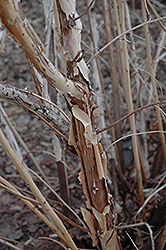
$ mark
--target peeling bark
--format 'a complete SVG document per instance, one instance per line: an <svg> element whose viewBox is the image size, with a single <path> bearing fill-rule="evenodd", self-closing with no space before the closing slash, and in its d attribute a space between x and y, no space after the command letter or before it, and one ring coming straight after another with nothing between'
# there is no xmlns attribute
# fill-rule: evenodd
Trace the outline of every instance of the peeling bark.
<svg viewBox="0 0 166 250"><path fill-rule="evenodd" d="M67 93L69 93L74 96L76 95L80 98L82 97L82 93L76 88L74 83L70 80L68 79L60 72L54 66L46 57L44 53L42 48L39 45L38 41L36 41L35 37L31 36L33 35L27 31L27 28L24 23L20 17L18 12L15 8L13 2L10 0L4 0L0 1L0 17L2 18L2 22L19 45L25 53L27 57L42 76L56 89L68 98Z"/></svg>
<svg viewBox="0 0 166 250"><path fill-rule="evenodd" d="M62 10L62 1L58 1L59 19L61 30L62 44L64 51L68 52L67 64L70 65L68 76L72 79L79 81L79 85L76 86L85 93L81 101L77 96L71 97L70 103L71 119L70 140L69 142L74 146L81 161L81 172L79 178L83 186L83 189L87 199L87 207L91 212L85 209L82 209L84 218L90 229L94 247L100 241L103 249L108 249L109 245L114 245L114 249L122 249L115 228L115 210L113 201L113 197L109 194L106 182L105 157L101 154L103 150L96 132L98 126L95 121L95 116L92 108L93 102L91 98L92 91L89 85L89 81L82 73L81 67L78 67L77 59L73 65L72 63L74 59L80 51L76 51L72 41L77 40L77 45L81 41L75 37L74 29L77 27L77 21L71 25L68 23L77 16L75 6L70 2L73 15L71 19L71 13L65 12L65 6ZM84 60L80 61L84 63Z"/></svg>

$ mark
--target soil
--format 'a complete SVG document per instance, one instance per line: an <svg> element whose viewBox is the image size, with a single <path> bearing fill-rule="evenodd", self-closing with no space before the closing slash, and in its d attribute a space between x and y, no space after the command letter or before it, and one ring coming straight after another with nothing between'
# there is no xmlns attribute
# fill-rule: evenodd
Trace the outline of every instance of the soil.
<svg viewBox="0 0 166 250"><path fill-rule="evenodd" d="M33 214L21 200L0 187L0 238L4 237L10 239L12 243L25 250L32 249L64 249L57 244L47 239L40 239L40 237L49 237L53 236L52 232L34 213ZM32 114L6 102L7 101L1 100L3 106L8 116L41 167L56 191L60 194L56 159L52 156L47 153L49 152L54 153L53 134L46 124ZM0 53L0 81L4 81L8 85L24 88L28 87L32 91L36 92L33 79L24 53L8 34L5 43L5 53ZM139 210L139 202L138 191L135 175L132 171L133 167L133 156L130 147L131 140L124 142L124 148L125 162L127 166L125 176L127 183L125 187L121 186L117 173L115 173L119 187L120 196L118 216L118 223L122 222L130 224L134 215ZM78 179L80 168L80 164L78 158L68 151L65 156L66 159L71 205L78 215L81 217L80 207L85 207L85 197ZM159 194L153 197L147 205L146 210L148 221L151 221L155 235L161 235L166 216L166 212L163 207L165 206L166 189L163 189ZM42 41L45 42L45 33L43 9L41 1L37 1L23 0L22 5L26 17L27 17ZM0 175L14 185L26 195L29 189L3 150L0 145ZM91 249L91 240L88 234L72 226L64 220L64 223L75 241L78 247L86 249ZM136 231L129 229L128 232L141 249L151 249L150 242L146 235L142 236ZM63 213L63 208L60 206L55 197L39 180L35 179L36 183L44 195L50 202L56 208ZM159 63L156 77L162 84L164 98L166 94L166 79L165 75L166 61L164 58ZM161 166L157 173L153 179L149 179L145 187L146 191L152 189L161 179L165 170L164 162L160 162ZM126 235L126 230L122 229L118 231L121 238L124 249L133 249L132 243ZM160 145L158 137L154 137L151 143L151 152L154 152L150 158L152 167L155 160L155 151ZM29 158L24 149L20 147L24 160L28 167L33 169L37 172L32 162ZM101 25L102 14L100 1L97 1L97 19ZM105 85L110 83L109 72L105 67L103 71ZM82 36L86 37L87 17L83 17L83 29ZM78 1L78 9L80 14L83 10L85 5L82 1ZM100 47L105 43L105 36L104 31L101 31ZM157 8L160 17L166 15L166 9ZM0 250L8 250L13 249L0 242ZM162 221L158 217L156 224L155 217L159 208L162 215ZM112 183L107 182L111 192L115 192ZM153 121L157 120L152 116L149 127L153 128ZM155 23L150 31L155 33L156 26ZM77 223L79 222L70 215L72 220ZM166 1L157 1L164 5ZM108 61L108 56L104 54L104 58ZM137 15L139 14L139 6L135 6L138 10ZM55 234L53 239L59 240ZM128 131L127 130L124 124L124 132ZM128 184L130 187L130 192L127 188ZM155 34L152 39L157 39ZM141 54L145 50L141 48ZM140 216L137 222L141 222ZM163 158L162 152L159 157ZM133 18L138 20L133 14ZM107 90L111 92L107 85ZM159 150L158 154L163 151ZM109 161L109 167L111 166ZM30 245L29 247L24 245Z"/></svg>

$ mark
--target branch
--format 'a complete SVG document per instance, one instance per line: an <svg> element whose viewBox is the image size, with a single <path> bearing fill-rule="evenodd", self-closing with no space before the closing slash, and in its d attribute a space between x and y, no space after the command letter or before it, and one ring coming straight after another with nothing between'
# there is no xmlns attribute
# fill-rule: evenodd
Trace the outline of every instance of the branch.
<svg viewBox="0 0 166 250"><path fill-rule="evenodd" d="M64 139L68 141L69 133L69 123L66 119L61 116L56 108L50 109L45 107L41 102L37 102L32 96L30 96L26 93L22 92L22 90L18 88L14 87L7 86L1 83L0 84L0 98L6 99L8 101L20 107L30 111L36 114L37 115L49 125L50 124L57 132L57 134L61 134Z"/></svg>
<svg viewBox="0 0 166 250"><path fill-rule="evenodd" d="M152 20L142 23L124 32L120 34L110 41L95 53L92 57L87 63L87 65L97 56L100 54L108 47L120 38L129 33L132 31L133 31L142 27L148 24L155 23L153 22L159 21L165 19L166 19L166 16L165 16Z"/></svg>
<svg viewBox="0 0 166 250"><path fill-rule="evenodd" d="M129 113L121 118L114 122L110 125L104 128L98 130L97 132L98 134L105 131L106 130L111 128L116 125L120 122L126 119L137 112L139 112L143 110L144 109L160 104L165 104L166 102L166 101L158 101L160 102L156 102L149 104L148 104L144 106L142 106L136 109L130 113Z"/></svg>
<svg viewBox="0 0 166 250"><path fill-rule="evenodd" d="M0 130L0 142L4 150L13 163L15 165L27 184L28 184L32 192L36 198L40 203L46 213L50 219L55 224L57 228L56 227L55 231L59 237L63 240L70 246L72 250L78 250L74 243L72 239L62 222L53 210L49 203L46 200L32 179L30 175L26 169L24 165L19 159L9 144L1 129Z"/></svg>
<svg viewBox="0 0 166 250"><path fill-rule="evenodd" d="M38 42L32 34L27 26L23 22L19 15L18 11L14 7L12 0L0 0L0 17L2 18L2 22L19 45L22 50L24 51L27 57L31 62L37 70L55 89L63 94L68 100L68 94L73 96L77 96L77 98L82 98L83 94L75 85L72 81L68 79L61 73L55 67L46 57L44 53L42 47L40 47Z"/></svg>

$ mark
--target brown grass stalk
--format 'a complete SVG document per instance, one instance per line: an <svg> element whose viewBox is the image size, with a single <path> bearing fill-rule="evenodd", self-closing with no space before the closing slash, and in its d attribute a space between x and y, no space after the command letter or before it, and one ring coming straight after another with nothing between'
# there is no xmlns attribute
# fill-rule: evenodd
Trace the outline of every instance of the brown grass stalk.
<svg viewBox="0 0 166 250"><path fill-rule="evenodd" d="M149 0L146 0L147 3L152 11L156 18L158 18L158 15L156 11L153 7ZM164 31L165 33L166 31L166 29L162 22L160 20L158 21L160 25Z"/></svg>
<svg viewBox="0 0 166 250"><path fill-rule="evenodd" d="M133 32L132 31L127 35L129 36L129 40L130 46L128 49L129 49L130 56L129 60L130 58L131 67L132 65L136 72L133 76L134 80L133 91L134 93L134 89L137 93L137 101L142 105L144 96L140 90L141 88L141 81L140 76L137 69L139 62L136 47L135 41L133 36ZM145 135L140 139L142 139L141 143L138 145L140 162L141 163L141 167L144 178L144 182L150 175L150 169L149 164L147 158L148 158L147 141L146 135ZM140 121L137 125L137 129L140 131L144 131L146 130L146 126L145 111L143 112L138 114L138 117L140 118L136 118ZM126 2L125 4L126 24L127 29L131 29L131 18L128 4Z"/></svg>
<svg viewBox="0 0 166 250"><path fill-rule="evenodd" d="M123 88L124 94L124 98L126 98L126 93L125 82L123 69L124 61L123 53L121 52L123 52L122 41L119 39L118 41L119 49L118 53L120 54L120 58L118 70L120 73L118 74L122 75L121 78L121 83ZM118 36L122 35L121 34L120 24L119 20L118 9L118 5L117 0L112 0L114 9L115 22L117 29ZM117 36L115 38L111 39L111 41L115 39ZM126 101L127 103L127 100Z"/></svg>
<svg viewBox="0 0 166 250"><path fill-rule="evenodd" d="M166 224L165 224L161 239L159 244L157 250L163 250L166 243Z"/></svg>
<svg viewBox="0 0 166 250"><path fill-rule="evenodd" d="M17 131L11 122L6 113L1 104L0 105L0 110L2 113L11 131L15 137L25 150L27 154L32 161L35 166L38 170L44 180L50 185L50 184L47 178L42 169L39 165L32 153L31 153L29 149L22 138L21 137L18 133Z"/></svg>
<svg viewBox="0 0 166 250"><path fill-rule="evenodd" d="M47 214L52 220L54 222L58 229L56 232L60 238L62 238L63 241L65 237L65 240L72 249L77 250L77 248L68 232L63 224L52 208L41 193L34 182L26 169L24 165L18 158L13 150L9 144L2 131L1 129L0 132L0 142L5 151L13 163L15 165L27 184L28 184L32 192L40 203L43 208Z"/></svg>
<svg viewBox="0 0 166 250"><path fill-rule="evenodd" d="M131 92L130 75L129 62L128 55L127 44L125 40L126 39L126 35L124 35L123 38L122 44L123 48L123 52L122 50L124 61L123 68L123 72L125 81L126 97L129 112L132 112L133 110L132 96ZM132 140L134 157L137 174L138 187L139 191L141 206L144 202L144 198L143 189L142 178L140 162L139 158L138 147L138 141L136 136L132 136ZM120 1L119 2L119 7L120 11L119 12L120 20L121 32L124 33L125 31L125 25L124 6L124 2ZM130 121L130 126L131 132L135 134L136 133L135 118L133 114L129 119ZM143 218L145 222L146 220L146 213L144 208L143 213Z"/></svg>
<svg viewBox="0 0 166 250"><path fill-rule="evenodd" d="M9 188L8 191L14 194L20 198L31 210L49 226L49 228L66 242L66 241L62 234L61 233L53 223L48 220L42 212L38 209L36 205L41 203L37 202L39 201L35 201L35 200L28 197L26 197L19 192L15 187L1 176L0 178L0 182L4 184L5 186Z"/></svg>
<svg viewBox="0 0 166 250"><path fill-rule="evenodd" d="M119 39L130 32L138 29L143 27L148 24L151 24L160 20L166 19L166 16L163 16L163 17L151 20L140 24L136 26L131 29L124 32L120 34L110 41L95 53L93 56L87 63L88 64L97 56L102 53L102 52L112 44Z"/></svg>
<svg viewBox="0 0 166 250"><path fill-rule="evenodd" d="M112 44L108 48L109 53L110 69L110 75L112 84L113 98L113 104L114 116L114 120L118 120L120 117L120 108L119 89L119 84L117 70L115 63L115 57ZM109 5L107 0L103 0L102 2L103 8L103 12L104 16L105 26L107 37L107 42L111 40L113 36L111 30L111 26L109 10ZM115 147L117 160L118 164L119 171L121 182L122 180L122 168L124 171L124 163L123 154L120 153L123 151L122 147L122 143L118 143L120 144L116 147L118 148ZM122 133L121 132L121 123L119 123L117 127L115 129L115 134L116 138L120 138Z"/></svg>
<svg viewBox="0 0 166 250"><path fill-rule="evenodd" d="M95 59L96 63L99 76L101 86L103 94L104 94L104 100L105 104L108 117L110 124L112 124L112 119L109 108L107 100L105 93L105 89L104 86L101 72L98 59L97 56ZM88 10L88 15L89 25L91 37L92 42L94 51L94 53L96 53L96 49L95 42L92 29L91 19L89 11ZM123 183L122 173L122 169L120 163L120 159L118 149L116 145L115 148L116 156L117 160L119 169L120 178ZM111 128L112 140L115 141L116 139L116 137L115 132L113 127ZM86 3L88 7L88 0L86 0Z"/></svg>
<svg viewBox="0 0 166 250"><path fill-rule="evenodd" d="M158 102L158 97L156 85L154 78L154 75L152 63L151 49L150 45L149 30L148 25L145 25L144 28L146 40L147 58L148 60L149 68L151 76L151 80L153 88L155 102ZM166 162L166 148L165 137L163 133L161 135L160 133L161 140L163 151L164 157ZM156 108L157 119L158 121L159 130L162 131L163 129L162 121L161 118L160 111ZM142 12L143 20L145 24L147 21L146 10L145 5L143 0L141 0Z"/></svg>
<svg viewBox="0 0 166 250"><path fill-rule="evenodd" d="M0 238L0 243L1 243L13 249L18 250L22 250L22 249L14 245L6 240Z"/></svg>

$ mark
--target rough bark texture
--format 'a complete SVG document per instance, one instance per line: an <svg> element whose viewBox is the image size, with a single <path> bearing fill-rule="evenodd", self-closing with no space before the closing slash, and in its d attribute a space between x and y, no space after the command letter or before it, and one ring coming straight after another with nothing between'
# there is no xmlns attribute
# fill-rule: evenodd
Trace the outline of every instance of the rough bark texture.
<svg viewBox="0 0 166 250"><path fill-rule="evenodd" d="M0 84L0 98L6 99L8 101L15 104L16 105L32 112L39 116L46 122L47 122L54 128L58 131L68 139L69 135L69 123L66 119L61 116L56 108L50 109L45 107L44 104L39 101L37 101L31 96L27 94L23 91L20 89L14 87L6 86L5 84L1 83Z"/></svg>
<svg viewBox="0 0 166 250"><path fill-rule="evenodd" d="M96 132L98 127L95 122L96 114L93 110L92 91L90 87L89 81L86 75L81 73L85 71L81 67L81 66L77 64L78 55L79 51L75 51L75 47L73 43L75 39L75 33L74 31L77 26L77 21L71 25L68 23L77 16L75 9L73 9L74 13L73 16L64 12L65 8L61 1L58 1L59 19L61 30L62 44L64 51L68 51L67 59L68 71L68 77L72 80L77 81L77 85L84 94L81 100L75 95L74 97L70 96L70 103L69 103L71 114L71 127L69 143L74 146L80 158L82 169L80 174L80 178L87 200L87 208L91 210L90 214L88 210L82 209L84 218L90 229L94 247L98 242L99 238L103 249L108 249L109 246L116 246L111 249L119 249L121 248L117 234L114 230L115 226L115 210L111 195L109 195L106 182L106 159L105 155L102 151L102 147L99 141L101 136L97 136ZM82 34L77 33L78 37Z"/></svg>

